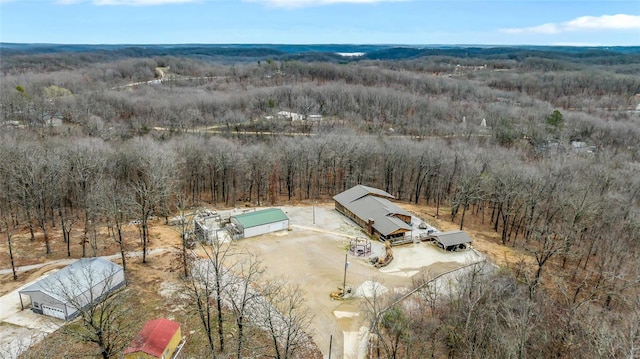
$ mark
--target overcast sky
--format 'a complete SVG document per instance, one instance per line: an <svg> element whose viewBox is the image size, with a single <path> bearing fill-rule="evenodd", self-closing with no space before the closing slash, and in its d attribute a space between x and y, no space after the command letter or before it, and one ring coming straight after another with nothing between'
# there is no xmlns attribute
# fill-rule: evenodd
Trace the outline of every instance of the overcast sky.
<svg viewBox="0 0 640 359"><path fill-rule="evenodd" d="M597 46L640 45L640 0L609 0L603 1L499 0L493 1L463 0L0 0L0 42L92 44L261 43L292 44L475 44L498 45L593 45Z"/></svg>

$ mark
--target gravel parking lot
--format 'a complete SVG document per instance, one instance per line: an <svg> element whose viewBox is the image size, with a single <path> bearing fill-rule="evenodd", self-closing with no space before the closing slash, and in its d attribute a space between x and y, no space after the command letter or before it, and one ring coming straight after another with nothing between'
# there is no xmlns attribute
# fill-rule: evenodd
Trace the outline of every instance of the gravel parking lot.
<svg viewBox="0 0 640 359"><path fill-rule="evenodd" d="M327 359L332 335L332 358L361 358L360 337L365 315L362 311L362 299L356 296L340 301L330 299L329 294L342 286L346 254L351 239L365 236L357 225L333 209L333 203L313 206L296 206L280 207L290 219L290 231L239 240L239 245L258 253L267 269L268 275L277 278L285 278L304 289L308 306L315 317L310 333ZM371 265L368 258L348 256L349 265L346 274L347 287L352 288L354 293L368 293L372 282L389 289L405 290L412 286L412 277L420 273L435 275L482 259L473 251L445 252L426 241L393 247L394 259L388 266L378 269ZM384 243L372 241L372 256L382 256L384 252ZM415 226L420 222L416 217Z"/></svg>

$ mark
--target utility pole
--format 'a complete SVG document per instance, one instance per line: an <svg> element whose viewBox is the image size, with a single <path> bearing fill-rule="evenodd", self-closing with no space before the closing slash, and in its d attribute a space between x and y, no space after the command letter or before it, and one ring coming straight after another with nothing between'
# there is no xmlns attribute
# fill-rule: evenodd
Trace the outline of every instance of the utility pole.
<svg viewBox="0 0 640 359"><path fill-rule="evenodd" d="M347 270L349 263L347 260L348 258L348 253L345 253L345 262L344 269L343 286L343 290L342 297L344 298L346 294L346 276Z"/></svg>
<svg viewBox="0 0 640 359"><path fill-rule="evenodd" d="M315 226L315 208L316 202L314 199L312 208L313 214L313 223Z"/></svg>

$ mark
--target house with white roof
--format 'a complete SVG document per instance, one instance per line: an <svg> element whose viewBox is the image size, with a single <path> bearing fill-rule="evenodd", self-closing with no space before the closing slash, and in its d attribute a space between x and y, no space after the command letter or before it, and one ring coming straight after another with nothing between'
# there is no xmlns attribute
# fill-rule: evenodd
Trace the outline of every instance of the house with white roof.
<svg viewBox="0 0 640 359"><path fill-rule="evenodd" d="M74 319L86 308L100 301L101 299L125 285L124 268L106 259L97 257L98 258L83 258L76 261L64 268L43 278L19 291L20 299L22 304L22 295L30 296L32 312L66 320Z"/></svg>

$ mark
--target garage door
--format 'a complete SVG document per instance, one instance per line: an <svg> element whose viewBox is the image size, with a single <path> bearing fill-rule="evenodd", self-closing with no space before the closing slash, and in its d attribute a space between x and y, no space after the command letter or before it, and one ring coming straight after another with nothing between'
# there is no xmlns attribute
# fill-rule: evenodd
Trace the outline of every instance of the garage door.
<svg viewBox="0 0 640 359"><path fill-rule="evenodd" d="M65 319L65 314L64 310L58 308L52 307L46 305L42 305L43 314L49 316L61 319Z"/></svg>

